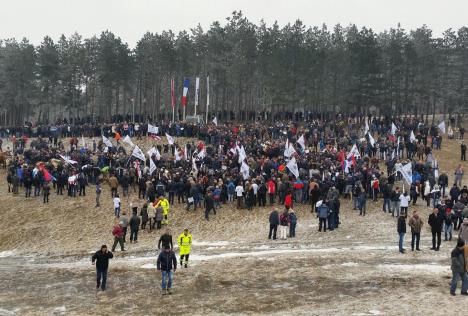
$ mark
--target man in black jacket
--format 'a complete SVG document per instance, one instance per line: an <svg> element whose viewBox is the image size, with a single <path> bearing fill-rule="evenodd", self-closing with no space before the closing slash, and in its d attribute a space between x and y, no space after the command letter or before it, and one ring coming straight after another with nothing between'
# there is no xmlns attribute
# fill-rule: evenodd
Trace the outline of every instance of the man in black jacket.
<svg viewBox="0 0 468 316"><path fill-rule="evenodd" d="M101 249L95 253L92 257L92 264L94 265L96 261L97 284L96 288L99 289L100 285L103 292L106 288L107 274L109 262L109 259L113 258L113 256L112 252L108 251L106 245L102 245Z"/></svg>
<svg viewBox="0 0 468 316"><path fill-rule="evenodd" d="M172 236L169 231L169 229L166 229L165 233L162 235L161 236L158 243L158 249L161 249L161 245L164 250L167 247L169 247L171 251L173 248Z"/></svg>
<svg viewBox="0 0 468 316"><path fill-rule="evenodd" d="M397 231L399 235L399 252L404 254L405 250L403 247L404 239L406 232L406 217L404 214L400 214L400 215L398 218Z"/></svg>
<svg viewBox="0 0 468 316"><path fill-rule="evenodd" d="M433 212L430 216L429 215L428 222L431 227L432 237L432 246L431 250L439 251L441 243L441 237L442 227L444 222L444 218L443 216L439 214L439 209L434 207ZM437 238L437 245L436 242L436 236Z"/></svg>
<svg viewBox="0 0 468 316"><path fill-rule="evenodd" d="M137 207L133 207L133 213L131 218L129 222L130 230L131 230L130 235L130 242L134 242L137 243L138 233L141 220L140 219L137 214Z"/></svg>
<svg viewBox="0 0 468 316"><path fill-rule="evenodd" d="M270 227L269 232L268 239L271 239L273 236L273 240L275 240L277 239L276 234L277 234L277 230L279 223L279 215L277 210L273 210L270 214L269 219Z"/></svg>
<svg viewBox="0 0 468 316"><path fill-rule="evenodd" d="M163 252L160 253L157 260L157 270L162 272L162 295L171 294L171 290L173 281L173 274L177 268L177 262L176 257L174 253L169 246L166 246Z"/></svg>

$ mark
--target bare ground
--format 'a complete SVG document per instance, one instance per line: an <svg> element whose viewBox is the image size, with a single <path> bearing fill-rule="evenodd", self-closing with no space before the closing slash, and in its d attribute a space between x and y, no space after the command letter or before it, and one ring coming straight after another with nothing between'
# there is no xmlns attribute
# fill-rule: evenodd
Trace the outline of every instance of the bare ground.
<svg viewBox="0 0 468 316"><path fill-rule="evenodd" d="M266 241L268 214L272 208L255 209L251 212L224 206L208 223L203 220L201 210L188 213L178 203L172 208L170 228L176 236L187 226L191 229L195 242L192 252L193 261L189 269L177 270L175 278L175 293L171 296L161 297L159 290L160 276L154 268L156 254L154 248L160 232L140 231L139 244L127 244L128 252L123 254L118 251L111 262L108 291L104 293L95 291L94 269L89 260L90 253L98 249L102 243L111 244L111 229L114 222L110 193L106 187L101 197L102 208L94 208L94 190L90 187L88 196L81 198L56 197L53 193L49 205L43 205L39 198L26 200L21 196L16 197L6 194L5 180L0 182L0 212L4 224L0 233L0 307L0 315L110 315L121 313L132 315L176 314L211 315L230 314L322 315L326 314L347 315L428 315L457 314L468 309L468 299L460 296L453 298L448 296L449 268L449 254L455 242L443 242L440 253L430 251L430 232L426 226L422 236L422 252L400 255L397 250L396 220L380 211L382 202L368 204L369 216L361 217L351 210L348 203L343 203L341 215L342 226L334 232L317 233L317 222L307 206L296 206L299 220L296 239L292 241ZM445 140L443 151L434 152L442 169L451 177L458 162L459 142ZM429 212L420 201L418 207L426 220ZM125 208L134 200L134 195L122 203Z"/></svg>

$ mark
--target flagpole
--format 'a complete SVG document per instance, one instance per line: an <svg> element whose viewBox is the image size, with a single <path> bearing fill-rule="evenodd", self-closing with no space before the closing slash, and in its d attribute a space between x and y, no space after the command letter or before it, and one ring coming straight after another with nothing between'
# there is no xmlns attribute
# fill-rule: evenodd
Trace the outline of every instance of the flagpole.
<svg viewBox="0 0 468 316"><path fill-rule="evenodd" d="M176 107L172 106L172 121L174 124L175 114L175 108Z"/></svg>
<svg viewBox="0 0 468 316"><path fill-rule="evenodd" d="M207 94L206 105L205 124L209 123L208 122L209 103L210 99L209 101L209 76L207 76Z"/></svg>

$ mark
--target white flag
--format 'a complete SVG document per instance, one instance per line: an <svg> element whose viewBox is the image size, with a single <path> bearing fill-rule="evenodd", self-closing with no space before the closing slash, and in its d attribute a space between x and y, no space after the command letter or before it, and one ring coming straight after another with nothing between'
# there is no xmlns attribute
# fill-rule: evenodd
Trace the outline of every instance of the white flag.
<svg viewBox="0 0 468 316"><path fill-rule="evenodd" d="M111 141L103 135L102 134L103 143L108 147L113 147L113 145Z"/></svg>
<svg viewBox="0 0 468 316"><path fill-rule="evenodd" d="M146 159L143 152L142 152L140 148L136 145L133 150L132 155L133 156L143 161L146 161Z"/></svg>
<svg viewBox="0 0 468 316"><path fill-rule="evenodd" d="M295 153L296 153L296 152L293 146L292 145L291 143L290 145L288 138L285 145L284 156L289 158L290 157Z"/></svg>
<svg viewBox="0 0 468 316"><path fill-rule="evenodd" d="M189 160L188 153L187 145L185 145L184 150L184 158L185 160Z"/></svg>
<svg viewBox="0 0 468 316"><path fill-rule="evenodd" d="M249 167L245 161L243 161L241 167L241 172L243 176L244 181L245 180L249 178L250 171Z"/></svg>
<svg viewBox="0 0 468 316"><path fill-rule="evenodd" d="M391 134L394 135L395 135L396 131L398 130L395 124L392 122L391 130Z"/></svg>
<svg viewBox="0 0 468 316"><path fill-rule="evenodd" d="M301 146L304 151L305 149L305 140L304 135L300 135L302 136L297 140L297 143Z"/></svg>
<svg viewBox="0 0 468 316"><path fill-rule="evenodd" d="M174 152L175 160L177 161L181 160L180 153L179 154L179 149L177 148L176 147Z"/></svg>
<svg viewBox="0 0 468 316"><path fill-rule="evenodd" d="M150 156L150 174L151 176L154 172L155 170L156 172L156 166Z"/></svg>
<svg viewBox="0 0 468 316"><path fill-rule="evenodd" d="M136 145L132 142L132 141L130 137L128 135L124 137L123 142L127 143L128 144L133 147L134 146Z"/></svg>
<svg viewBox="0 0 468 316"><path fill-rule="evenodd" d="M444 134L446 133L445 122L446 121L442 121L438 126L438 127L441 131L443 135Z"/></svg>
<svg viewBox="0 0 468 316"><path fill-rule="evenodd" d="M354 144L350 152L348 153L347 158L348 159L350 159L354 154L354 157L360 157L360 153L358 149L357 148L356 144Z"/></svg>
<svg viewBox="0 0 468 316"><path fill-rule="evenodd" d="M375 143L375 141L372 135L370 134L372 133L368 133L369 141L372 147L374 147Z"/></svg>
<svg viewBox="0 0 468 316"><path fill-rule="evenodd" d="M219 125L218 124L217 119L217 117L214 117L214 119L212 121L215 126Z"/></svg>
<svg viewBox="0 0 468 316"><path fill-rule="evenodd" d="M154 155L158 161L159 159L160 161L161 156L159 150L154 147L152 147L147 153L147 154L150 158Z"/></svg>
<svg viewBox="0 0 468 316"><path fill-rule="evenodd" d="M288 162L287 167L291 172L292 173L293 173L296 178L299 178L299 172L298 167L296 161L296 160L294 157Z"/></svg>
<svg viewBox="0 0 468 316"><path fill-rule="evenodd" d="M159 127L154 126L150 124L148 124L148 133L154 134L158 134L159 132Z"/></svg>
<svg viewBox="0 0 468 316"><path fill-rule="evenodd" d="M166 135L167 140L170 145L173 145L174 143L174 138L168 134L166 132L165 136Z"/></svg>
<svg viewBox="0 0 468 316"><path fill-rule="evenodd" d="M203 148L197 155L198 158L203 159L206 155L206 150L204 146Z"/></svg>
<svg viewBox="0 0 468 316"><path fill-rule="evenodd" d="M195 106L198 106L199 94L199 90L200 78L198 77L196 77L196 81L195 94Z"/></svg>
<svg viewBox="0 0 468 316"><path fill-rule="evenodd" d="M415 140L416 142L416 138L415 135L413 131L411 131L410 136L410 141L412 144Z"/></svg>
<svg viewBox="0 0 468 316"><path fill-rule="evenodd" d="M77 164L79 162L69 159L71 158L61 155L59 156L67 163L73 165L73 164Z"/></svg>
<svg viewBox="0 0 468 316"><path fill-rule="evenodd" d="M239 156L238 159L238 163L242 163L245 160L246 156L245 150L243 146L242 145L238 151Z"/></svg>
<svg viewBox="0 0 468 316"><path fill-rule="evenodd" d="M366 117L365 122L365 133L366 135L369 131L370 130L369 127L368 122Z"/></svg>
<svg viewBox="0 0 468 316"><path fill-rule="evenodd" d="M402 175L405 181L408 185L411 185L412 181L412 167L411 163L409 163L407 164L402 166L398 166L397 171L399 171Z"/></svg>

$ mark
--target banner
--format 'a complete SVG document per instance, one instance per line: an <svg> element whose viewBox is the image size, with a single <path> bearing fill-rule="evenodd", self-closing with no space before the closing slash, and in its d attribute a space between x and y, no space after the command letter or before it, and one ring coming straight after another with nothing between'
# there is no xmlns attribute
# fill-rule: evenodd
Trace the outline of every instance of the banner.
<svg viewBox="0 0 468 316"><path fill-rule="evenodd" d="M147 153L147 154L150 158L154 155L158 161L159 159L160 161L161 156L159 150L154 147L152 147Z"/></svg>
<svg viewBox="0 0 468 316"><path fill-rule="evenodd" d="M150 124L148 124L148 133L157 134L159 133L159 127L154 126Z"/></svg>
<svg viewBox="0 0 468 316"><path fill-rule="evenodd" d="M218 126L217 118L215 116L213 120L214 121L212 121L215 126Z"/></svg>
<svg viewBox="0 0 468 316"><path fill-rule="evenodd" d="M358 149L357 148L356 144L354 144L350 152L348 153L347 158L348 159L354 156L355 157L360 157L360 154Z"/></svg>
<svg viewBox="0 0 468 316"><path fill-rule="evenodd" d="M391 134L394 135L395 135L396 131L398 130L395 124L392 122L391 130Z"/></svg>

